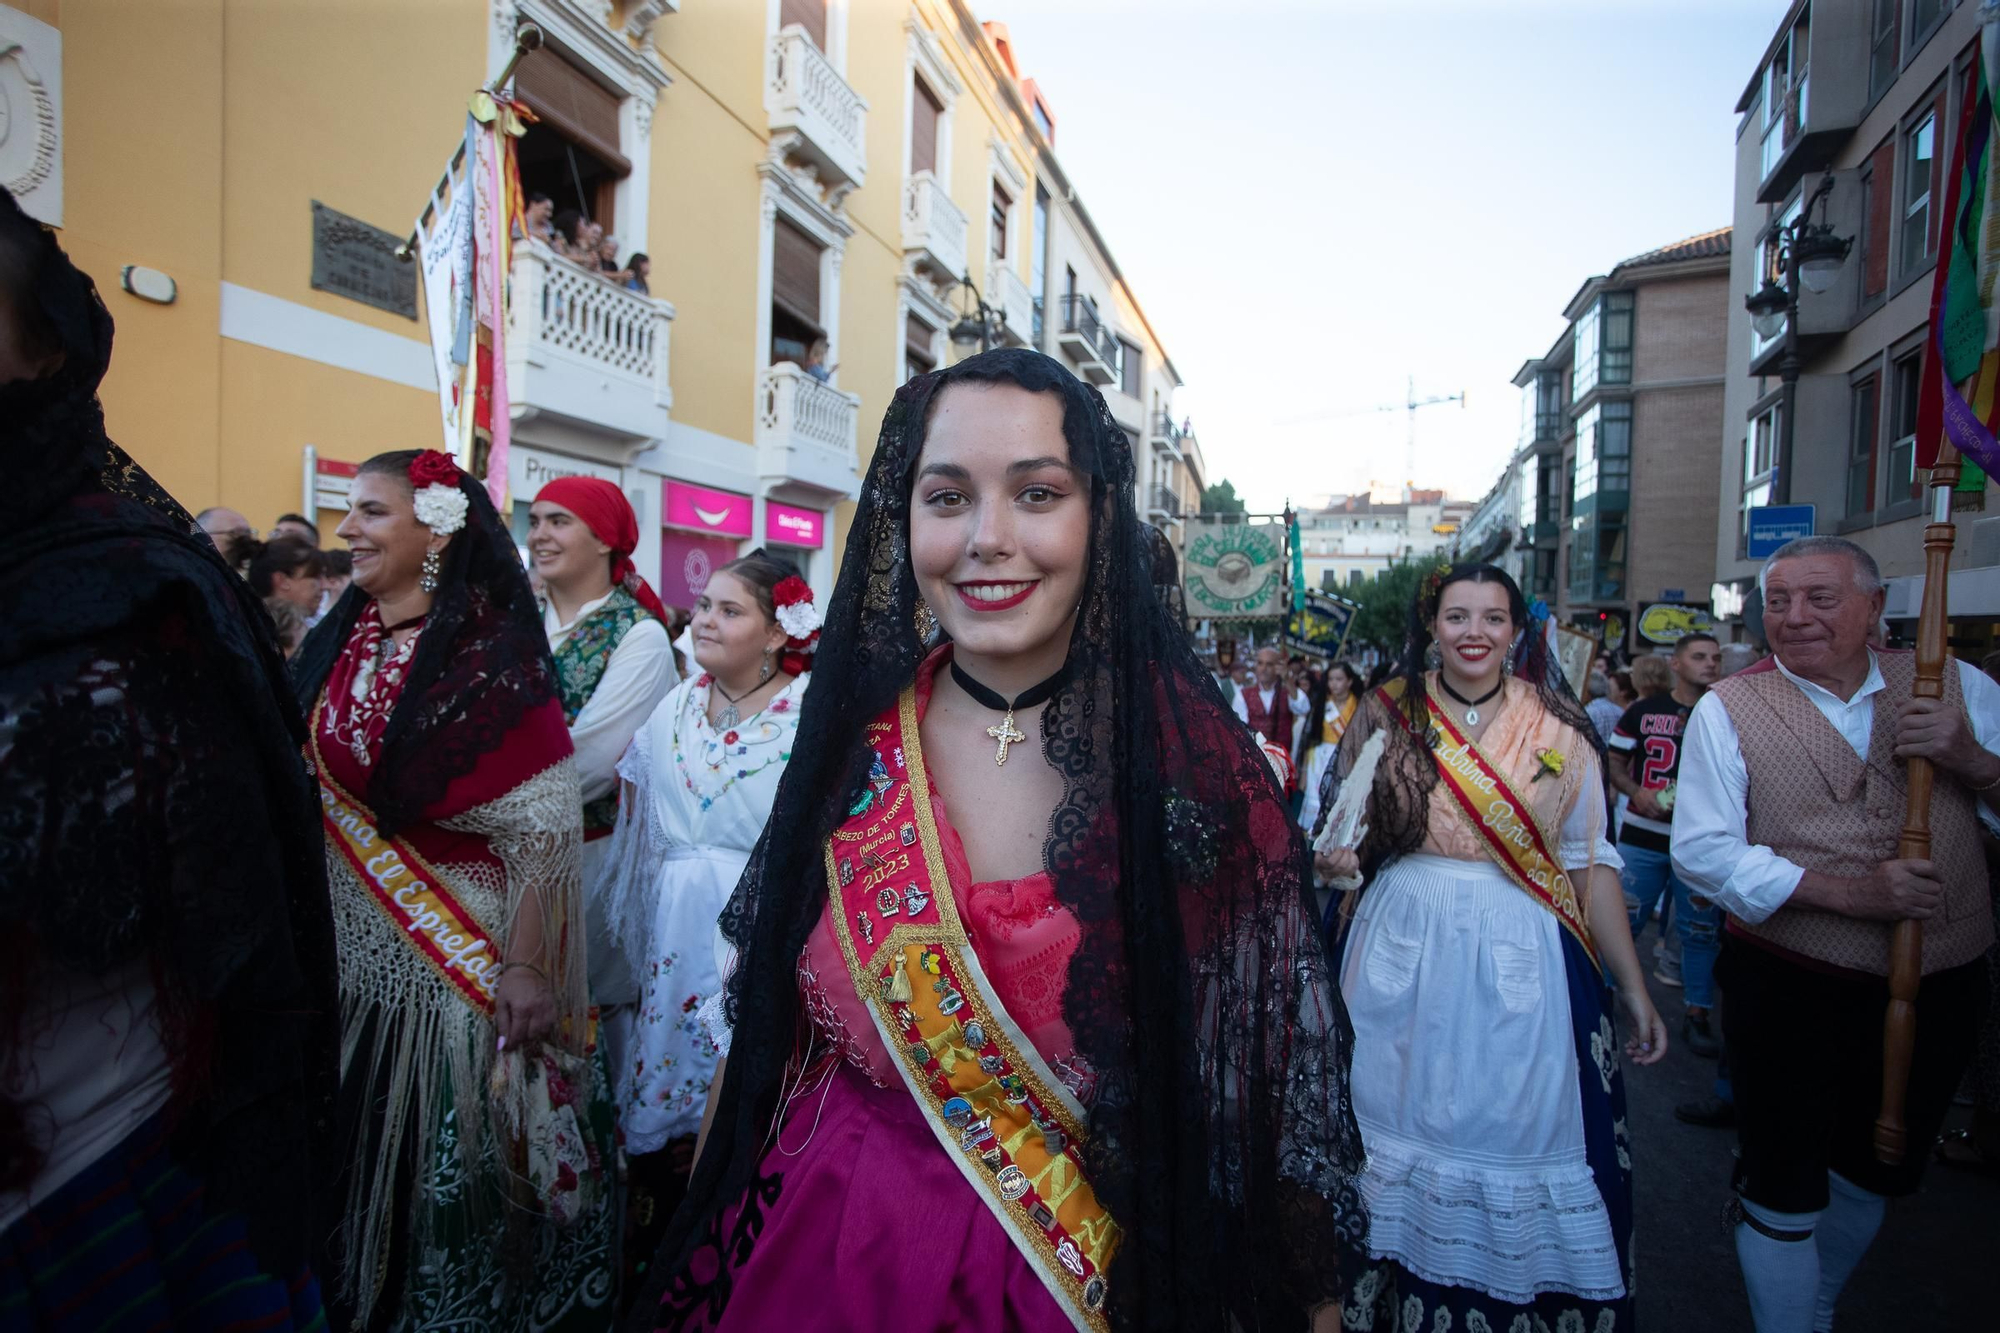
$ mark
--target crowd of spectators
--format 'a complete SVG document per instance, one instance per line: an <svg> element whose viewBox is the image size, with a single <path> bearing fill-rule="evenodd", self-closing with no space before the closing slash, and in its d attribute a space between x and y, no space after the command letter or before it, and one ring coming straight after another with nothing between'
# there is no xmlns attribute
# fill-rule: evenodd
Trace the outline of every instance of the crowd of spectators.
<svg viewBox="0 0 2000 1333"><path fill-rule="evenodd" d="M297 650L305 636L346 589L352 573L350 552L320 550L317 524L293 512L279 516L267 534L260 535L240 512L218 505L202 511L195 520L228 565L249 583L269 614L279 644L288 660Z"/></svg>
<svg viewBox="0 0 2000 1333"><path fill-rule="evenodd" d="M602 226L577 209L556 210L553 200L545 193L530 192L524 212L524 234L541 242L561 256L603 277L607 282L649 296L650 259L644 252L633 252L621 264L617 237L605 233Z"/></svg>

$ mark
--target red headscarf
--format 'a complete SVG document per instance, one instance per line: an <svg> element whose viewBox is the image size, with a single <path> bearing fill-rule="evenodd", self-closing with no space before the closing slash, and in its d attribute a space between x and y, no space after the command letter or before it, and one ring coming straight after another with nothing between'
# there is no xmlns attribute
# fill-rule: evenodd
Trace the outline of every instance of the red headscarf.
<svg viewBox="0 0 2000 1333"><path fill-rule="evenodd" d="M611 578L614 584L626 588L644 609L665 625L668 621L668 612L649 585L638 573L630 557L638 542L638 527L635 512L623 492L609 481L587 476L568 476L549 481L536 496L536 503L545 501L568 510L586 525L597 539L612 547Z"/></svg>

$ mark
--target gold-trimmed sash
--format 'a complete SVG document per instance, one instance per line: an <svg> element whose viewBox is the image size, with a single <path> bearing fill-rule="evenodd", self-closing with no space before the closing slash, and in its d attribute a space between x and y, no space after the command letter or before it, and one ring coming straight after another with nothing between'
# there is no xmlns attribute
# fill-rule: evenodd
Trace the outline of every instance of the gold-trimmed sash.
<svg viewBox="0 0 2000 1333"><path fill-rule="evenodd" d="M484 934L475 917L460 904L439 873L406 842L381 834L370 811L332 779L318 743L320 708L314 708L308 737L321 791L323 821L329 843L346 859L373 902L417 955L475 1011L490 1019L495 1010L494 993L500 966L500 951Z"/></svg>
<svg viewBox="0 0 2000 1333"><path fill-rule="evenodd" d="M1078 1330L1106 1333L1106 1271L1122 1231L1096 1197L1078 1153L1085 1112L1004 1009L984 975L957 911L944 863L926 775L913 690L905 690L894 712L870 723L865 736L876 753L867 788L825 847L833 928L854 985L932 1131Z"/></svg>
<svg viewBox="0 0 2000 1333"><path fill-rule="evenodd" d="M1603 969L1572 881L1550 850L1544 832L1535 821L1530 804L1515 793L1498 767L1441 710L1431 710L1432 731L1418 740L1431 750L1443 783L1482 838L1482 844L1509 879L1550 912L1576 940L1601 976ZM1381 690L1381 699L1406 732L1415 733L1394 692Z"/></svg>

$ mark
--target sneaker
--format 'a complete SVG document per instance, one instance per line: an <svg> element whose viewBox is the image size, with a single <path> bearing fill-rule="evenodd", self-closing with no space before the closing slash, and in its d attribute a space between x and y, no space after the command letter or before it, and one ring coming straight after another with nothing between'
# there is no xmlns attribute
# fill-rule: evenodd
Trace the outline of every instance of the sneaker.
<svg viewBox="0 0 2000 1333"><path fill-rule="evenodd" d="M1691 1014L1684 1018L1681 1035L1686 1047L1692 1054L1705 1059L1714 1057L1719 1053L1720 1045L1713 1031L1711 1021L1707 1016L1697 1017Z"/></svg>
<svg viewBox="0 0 2000 1333"><path fill-rule="evenodd" d="M1656 939L1652 949L1652 956L1657 959L1662 958L1665 953L1665 939L1662 937Z"/></svg>
<svg viewBox="0 0 2000 1333"><path fill-rule="evenodd" d="M1725 1128L1735 1124L1736 1115L1733 1103L1713 1096L1699 1101L1683 1103L1676 1106L1674 1112L1675 1118L1681 1122L1704 1127Z"/></svg>
<svg viewBox="0 0 2000 1333"><path fill-rule="evenodd" d="M1663 955L1653 973L1654 978L1662 984L1677 989L1682 987L1681 960L1675 955Z"/></svg>

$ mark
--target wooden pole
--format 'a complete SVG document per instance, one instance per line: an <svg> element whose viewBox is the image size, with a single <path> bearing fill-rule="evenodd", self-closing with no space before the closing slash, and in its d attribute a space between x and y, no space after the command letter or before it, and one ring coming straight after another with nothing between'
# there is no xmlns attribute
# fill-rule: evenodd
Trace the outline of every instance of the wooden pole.
<svg viewBox="0 0 2000 1333"><path fill-rule="evenodd" d="M1883 1033L1883 1078L1880 1109L1874 1131L1874 1149L1879 1160L1888 1165L1900 1164L1908 1150L1904 1110L1915 1036L1915 1003L1921 979L1923 927L1921 920L1905 919L1893 925L1889 948L1889 997ZM1941 699L1948 658L1946 639L1949 565L1956 534L1951 518L1951 496L1960 474L1960 455L1946 438L1930 476L1932 520L1925 529L1925 581L1919 620L1913 695L1917 698ZM1898 840L1899 859L1929 859L1931 852L1930 808L1935 768L1927 758L1913 758L1908 762L1906 819Z"/></svg>

